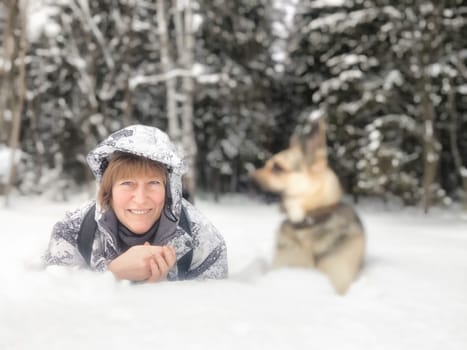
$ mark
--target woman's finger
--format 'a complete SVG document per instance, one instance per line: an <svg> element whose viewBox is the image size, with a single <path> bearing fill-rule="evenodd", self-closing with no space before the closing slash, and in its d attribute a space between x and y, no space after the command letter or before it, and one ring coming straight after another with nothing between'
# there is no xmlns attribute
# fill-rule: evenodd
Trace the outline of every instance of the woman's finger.
<svg viewBox="0 0 467 350"><path fill-rule="evenodd" d="M161 273L160 277L161 279L165 279L168 273L169 269L169 267L164 256L162 254L158 254L155 258L156 258L156 262Z"/></svg>
<svg viewBox="0 0 467 350"><path fill-rule="evenodd" d="M167 265L171 268L175 263L176 261L176 256L175 249L171 246L165 246L163 250L163 253L166 260Z"/></svg>
<svg viewBox="0 0 467 350"><path fill-rule="evenodd" d="M151 275L147 280L147 282L155 282L159 280L161 276L161 272L157 264L156 263L155 259L151 258L149 259L149 263L151 271Z"/></svg>

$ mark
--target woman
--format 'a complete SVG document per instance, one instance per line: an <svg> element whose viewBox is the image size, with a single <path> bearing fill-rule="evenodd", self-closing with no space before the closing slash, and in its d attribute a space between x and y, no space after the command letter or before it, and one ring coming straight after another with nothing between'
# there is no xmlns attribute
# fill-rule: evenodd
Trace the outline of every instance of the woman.
<svg viewBox="0 0 467 350"><path fill-rule="evenodd" d="M87 161L99 184L97 200L87 204L75 211L67 214L66 218L55 225L44 260L46 265L87 266L96 271L111 271L117 279L154 282L166 279L170 280L216 278L226 278L228 273L226 247L224 240L215 227L192 205L182 197L182 176L186 169L182 158L166 134L154 127L134 125L113 133L88 154Z"/></svg>

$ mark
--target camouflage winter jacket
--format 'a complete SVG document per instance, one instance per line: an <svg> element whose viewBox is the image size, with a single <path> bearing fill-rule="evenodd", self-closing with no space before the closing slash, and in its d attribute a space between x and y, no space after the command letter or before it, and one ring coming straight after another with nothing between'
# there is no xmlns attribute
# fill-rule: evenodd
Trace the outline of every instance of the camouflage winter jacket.
<svg viewBox="0 0 467 350"><path fill-rule="evenodd" d="M153 127L134 125L116 132L96 147L87 157L87 161L99 184L108 163L109 156L116 151L120 151L134 154L145 157L164 164L167 169L167 177L166 200L159 223L156 239L160 245L172 245L175 249L178 261L190 251L193 257L186 278L190 279L199 278L226 278L228 273L226 245L224 240L217 230L202 214L198 209L182 198L181 178L186 169L184 161L174 145L165 133ZM72 212L67 213L66 217L54 225L48 248L44 256L44 264L49 265L76 266L86 267L87 264L78 249L77 240L80 227L85 215L94 203L93 201ZM110 213L111 209L103 210L97 204L95 215L97 229L94 239L89 267L97 271L105 271L109 262L122 253L116 234L115 216ZM186 232L179 223L182 205L185 209L191 232ZM168 274L168 280L178 280L177 263Z"/></svg>

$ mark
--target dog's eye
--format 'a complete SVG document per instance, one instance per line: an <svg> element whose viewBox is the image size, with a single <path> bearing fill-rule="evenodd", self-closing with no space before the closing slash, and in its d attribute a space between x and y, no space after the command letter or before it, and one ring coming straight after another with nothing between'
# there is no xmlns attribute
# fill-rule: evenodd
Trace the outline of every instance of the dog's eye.
<svg viewBox="0 0 467 350"><path fill-rule="evenodd" d="M283 167L276 163L274 163L271 170L273 170L271 171L275 173L279 173L283 171L284 171Z"/></svg>

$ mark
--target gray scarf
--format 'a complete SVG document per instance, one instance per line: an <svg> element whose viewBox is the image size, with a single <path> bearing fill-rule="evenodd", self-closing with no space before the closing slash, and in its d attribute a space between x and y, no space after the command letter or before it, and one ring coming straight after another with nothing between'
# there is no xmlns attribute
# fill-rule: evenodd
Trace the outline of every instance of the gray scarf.
<svg viewBox="0 0 467 350"><path fill-rule="evenodd" d="M156 233L159 226L159 221L157 221L146 233L142 234L136 234L129 230L127 227L120 223L118 223L117 234L118 241L121 249L124 251L128 250L131 247L137 245L142 245L146 242L153 242L155 239Z"/></svg>

